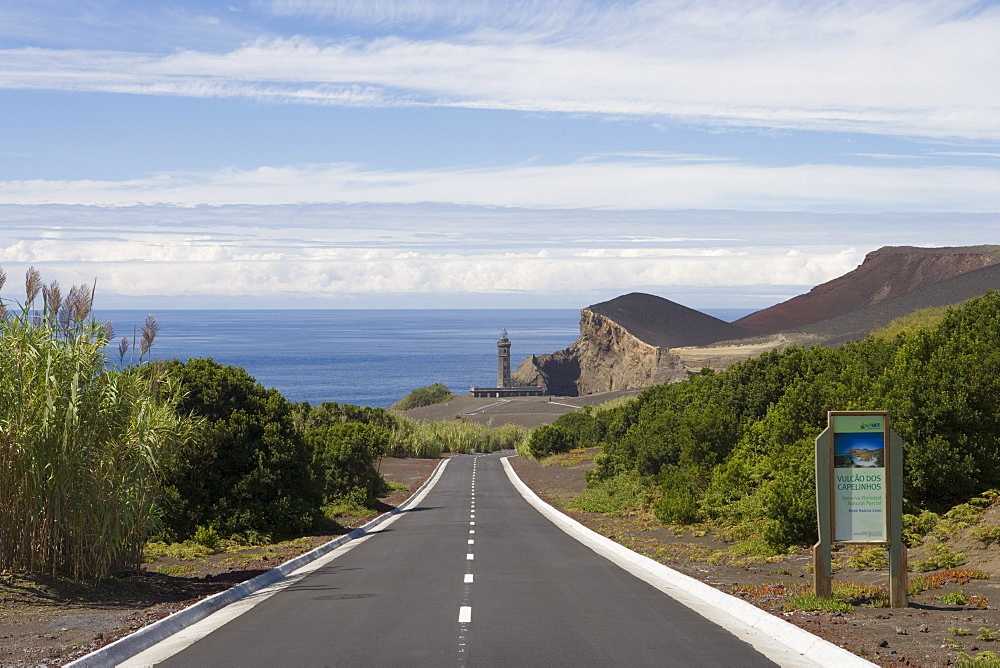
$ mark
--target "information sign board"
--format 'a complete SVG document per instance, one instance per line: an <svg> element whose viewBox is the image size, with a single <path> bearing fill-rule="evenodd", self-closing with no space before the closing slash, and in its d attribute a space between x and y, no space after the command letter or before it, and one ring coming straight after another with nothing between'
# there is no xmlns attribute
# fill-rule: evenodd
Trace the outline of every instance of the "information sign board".
<svg viewBox="0 0 1000 668"><path fill-rule="evenodd" d="M833 436L833 490L834 542L884 542L888 540L887 517L887 482L888 433L885 416L879 414L857 415L836 415L832 416Z"/></svg>
<svg viewBox="0 0 1000 668"><path fill-rule="evenodd" d="M890 606L894 608L907 608L907 553L902 538L903 439L891 429L887 411L828 411L828 427L816 437L815 461L818 532L819 541L813 547L815 594L826 599L832 597L832 549L835 543L864 543L886 545L888 549Z"/></svg>

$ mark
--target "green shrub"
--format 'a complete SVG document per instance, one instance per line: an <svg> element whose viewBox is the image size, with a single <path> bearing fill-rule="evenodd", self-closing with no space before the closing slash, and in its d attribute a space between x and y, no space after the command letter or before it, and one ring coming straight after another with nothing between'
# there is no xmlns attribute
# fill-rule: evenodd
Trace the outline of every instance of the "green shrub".
<svg viewBox="0 0 1000 668"><path fill-rule="evenodd" d="M198 526L193 537L194 542L213 552L218 551L220 544L220 537L217 531L211 527Z"/></svg>
<svg viewBox="0 0 1000 668"><path fill-rule="evenodd" d="M381 427L357 423L344 423L335 425L315 427L305 433L306 442L314 449L324 482L323 495L326 502L341 499L349 499L366 508L371 508L379 496L388 491L388 485L376 468L376 463L387 447L391 436L389 431Z"/></svg>
<svg viewBox="0 0 1000 668"><path fill-rule="evenodd" d="M939 523L940 518L937 514L927 510L923 510L919 515L905 514L902 515L902 527L903 539L906 544L911 547L915 547L921 545L926 537L935 527Z"/></svg>
<svg viewBox="0 0 1000 668"><path fill-rule="evenodd" d="M976 538L983 542L985 547L989 546L1000 541L1000 526L994 525L983 525L975 528L969 532L970 537Z"/></svg>
<svg viewBox="0 0 1000 668"><path fill-rule="evenodd" d="M950 593L943 594L938 598L942 603L950 605L965 605L968 601L963 589L959 589L959 591ZM967 629L965 633L957 635L968 635Z"/></svg>
<svg viewBox="0 0 1000 668"><path fill-rule="evenodd" d="M552 425L547 425L536 428L529 436L526 447L531 456L536 459L554 454L567 452L576 447L576 442L571 432L563 427Z"/></svg>
<svg viewBox="0 0 1000 668"><path fill-rule="evenodd" d="M584 410L563 415L556 419L553 425L559 427L567 432L572 437L575 447L584 448L598 446L603 438L603 429L601 423L594 417L590 411Z"/></svg>
<svg viewBox="0 0 1000 668"><path fill-rule="evenodd" d="M326 402L313 406L305 402L301 402L294 405L292 409L293 422L299 431L304 432L312 427L353 422L383 427L391 431L404 430L413 422L404 416L380 408L333 402Z"/></svg>
<svg viewBox="0 0 1000 668"><path fill-rule="evenodd" d="M696 522L699 516L696 488L682 470L676 466L661 472L660 497L654 505L654 514L662 522L666 524L679 524L684 525Z"/></svg>
<svg viewBox="0 0 1000 668"><path fill-rule="evenodd" d="M873 337L881 339L891 339L906 333L912 333L917 330L931 328L938 325L946 317L949 307L930 307L916 310L907 315L894 319L880 329L872 333Z"/></svg>
<svg viewBox="0 0 1000 668"><path fill-rule="evenodd" d="M839 612L850 612L853 607L849 604L836 598L822 598L811 593L789 596L783 608L787 611L798 610L809 612L814 611Z"/></svg>
<svg viewBox="0 0 1000 668"><path fill-rule="evenodd" d="M926 560L916 560L912 562L912 568L919 571L930 571L944 568L947 569L957 567L965 561L966 554L952 552L946 544L940 543L928 544L930 555Z"/></svg>
<svg viewBox="0 0 1000 668"><path fill-rule="evenodd" d="M420 407L443 403L450 401L453 396L449 389L443 383L436 383L425 387L412 390L407 396L394 403L392 407L393 409L402 411Z"/></svg>
<svg viewBox="0 0 1000 668"><path fill-rule="evenodd" d="M192 359L185 363L174 360L167 369L180 380L184 397L179 406L181 412L201 419L204 425L197 436L173 455L163 466L167 502L164 515L166 537L175 539L192 536L199 526L212 526L224 536L252 531L277 537L299 535L311 529L321 516L322 483L314 462L314 452L293 424L292 405L274 389L266 389L239 367L220 365L209 359Z"/></svg>
<svg viewBox="0 0 1000 668"><path fill-rule="evenodd" d="M846 561L847 565L857 570L876 570L888 568L888 552L883 546L851 546Z"/></svg>
<svg viewBox="0 0 1000 668"><path fill-rule="evenodd" d="M651 500L651 488L647 481L633 473L627 473L617 477L590 485L574 499L566 503L567 507L576 508L590 512L611 513L617 513L631 509L648 507Z"/></svg>
<svg viewBox="0 0 1000 668"><path fill-rule="evenodd" d="M1000 668L1000 655L990 651L979 652L974 656L960 650L957 654L956 668Z"/></svg>

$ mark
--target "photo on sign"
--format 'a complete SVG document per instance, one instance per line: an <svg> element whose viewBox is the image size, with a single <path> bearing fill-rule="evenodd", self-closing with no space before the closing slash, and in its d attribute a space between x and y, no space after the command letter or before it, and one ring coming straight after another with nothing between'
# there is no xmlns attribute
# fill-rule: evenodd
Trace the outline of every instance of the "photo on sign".
<svg viewBox="0 0 1000 668"><path fill-rule="evenodd" d="M882 433L838 433L834 434L834 468L881 468L885 466L884 437Z"/></svg>

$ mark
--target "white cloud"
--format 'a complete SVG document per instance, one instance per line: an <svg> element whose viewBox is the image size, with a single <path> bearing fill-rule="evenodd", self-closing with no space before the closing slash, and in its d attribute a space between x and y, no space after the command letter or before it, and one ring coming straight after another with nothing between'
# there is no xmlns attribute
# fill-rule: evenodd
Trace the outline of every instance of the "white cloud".
<svg viewBox="0 0 1000 668"><path fill-rule="evenodd" d="M723 290L731 294L767 285L766 295L816 285L856 268L867 252L883 245L961 245L990 242L1000 229L1000 216L944 214L872 216L729 212L526 210L424 205L312 206L292 207L132 207L0 206L0 264L11 277L2 297L17 300L20 277L28 266L40 267L46 280L58 279L63 285L97 281L105 309L124 299L175 297L206 299L219 306L253 298L272 304L307 306L386 305L393 295L406 295L406 306L427 305L437 295L451 295L449 303L482 295L473 305L486 306L505 295L549 296L570 308L590 303L595 292L609 297L636 289L663 295Z"/></svg>
<svg viewBox="0 0 1000 668"><path fill-rule="evenodd" d="M572 164L401 171L369 170L346 164L276 167L196 173L167 173L122 181L0 181L0 204L84 204L108 206L159 203L187 206L236 204L261 205L334 202L349 203L379 202L388 203L432 202L542 208L686 209L714 208L748 210L863 211L997 211L1000 206L1000 169L981 167L901 167L833 165L803 165L788 167L766 167L733 163L675 163L671 161L580 161Z"/></svg>
<svg viewBox="0 0 1000 668"><path fill-rule="evenodd" d="M973 4L955 1L818 3L760 2L687 3L676 0L605 4L583 2L528 3L375 3L273 2L274 12L385 26L387 36L330 40L294 36L262 38L227 51L189 50L166 54L29 48L0 50L0 86L201 97L248 97L271 101L365 106L416 105L663 117L703 124L852 131L1000 141L1000 40L1000 9L987 6L977 13L964 12ZM405 28L434 23L458 26L462 31L418 38L403 35Z"/></svg>

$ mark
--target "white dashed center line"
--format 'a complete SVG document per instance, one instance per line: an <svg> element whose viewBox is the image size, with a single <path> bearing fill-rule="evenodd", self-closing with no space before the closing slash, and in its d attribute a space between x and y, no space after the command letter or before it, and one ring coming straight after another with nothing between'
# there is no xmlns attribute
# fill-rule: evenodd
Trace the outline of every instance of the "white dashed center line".
<svg viewBox="0 0 1000 668"><path fill-rule="evenodd" d="M466 557L467 567L463 582L463 596L459 611L459 647L458 662L460 667L466 666L468 659L467 643L469 628L472 618L471 593L471 586L475 578L471 571L475 553L471 552L475 540L470 538L466 540L468 546ZM472 476L470 488L470 527L475 526L475 482L477 466L479 455L473 459ZM475 534L475 529L470 528L469 535Z"/></svg>

